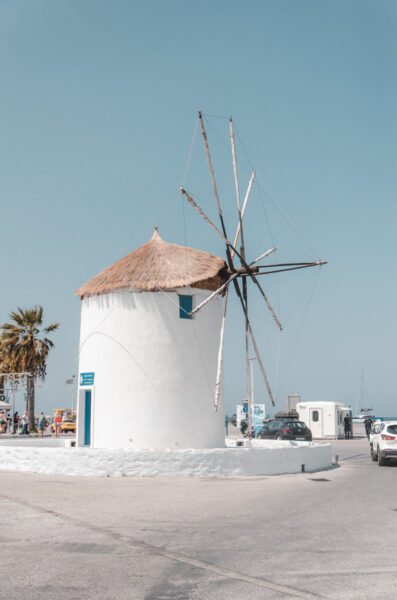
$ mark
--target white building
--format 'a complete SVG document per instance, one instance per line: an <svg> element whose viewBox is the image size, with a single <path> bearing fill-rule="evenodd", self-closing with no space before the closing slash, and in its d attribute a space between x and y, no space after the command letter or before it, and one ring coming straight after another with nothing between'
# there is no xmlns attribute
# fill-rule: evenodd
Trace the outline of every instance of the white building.
<svg viewBox="0 0 397 600"><path fill-rule="evenodd" d="M331 438L335 439L339 437L344 437L344 417L349 414L351 417L351 408L345 407L342 403L322 401L313 402L297 402L296 409L299 415L299 419L305 423L312 431L313 438L321 439L322 438Z"/></svg>
<svg viewBox="0 0 397 600"><path fill-rule="evenodd" d="M224 446L224 415L222 406L215 410L214 399L218 349L224 299L219 295L192 318L187 313L227 279L226 265L222 259L208 253L163 242L156 229L151 240L97 275L76 292L82 301L79 364L80 380L77 415L77 445L99 448L208 448Z"/></svg>

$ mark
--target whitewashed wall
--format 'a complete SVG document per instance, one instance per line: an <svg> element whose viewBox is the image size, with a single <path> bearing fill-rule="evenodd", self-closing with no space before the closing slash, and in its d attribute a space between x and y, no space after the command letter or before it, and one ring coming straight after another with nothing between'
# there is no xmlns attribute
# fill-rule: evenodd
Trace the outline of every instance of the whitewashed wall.
<svg viewBox="0 0 397 600"><path fill-rule="evenodd" d="M193 294L193 307L211 292L184 287L176 292L144 292L124 291L86 298L82 301L79 372L95 372L92 412L91 446L98 448L211 448L224 446L224 414L222 405L217 413L213 407L218 347L223 305L222 297L215 298L191 320L179 318L178 294ZM82 445L82 406L79 406L77 438Z"/></svg>

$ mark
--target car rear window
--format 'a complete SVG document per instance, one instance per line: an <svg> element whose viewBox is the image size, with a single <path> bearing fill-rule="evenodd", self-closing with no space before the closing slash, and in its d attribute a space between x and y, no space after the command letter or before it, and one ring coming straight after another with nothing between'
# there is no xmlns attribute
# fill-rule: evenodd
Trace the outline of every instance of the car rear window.
<svg viewBox="0 0 397 600"><path fill-rule="evenodd" d="M273 421L275 422L271 422L268 427L271 430L276 430L281 428L283 424L282 422L278 421Z"/></svg>
<svg viewBox="0 0 397 600"><path fill-rule="evenodd" d="M390 425L387 427L387 431L390 433L395 434L397 435L397 425Z"/></svg>
<svg viewBox="0 0 397 600"><path fill-rule="evenodd" d="M306 429L306 425L302 422L298 422L294 421L295 422L288 423L288 427L289 427L296 430L302 430Z"/></svg>

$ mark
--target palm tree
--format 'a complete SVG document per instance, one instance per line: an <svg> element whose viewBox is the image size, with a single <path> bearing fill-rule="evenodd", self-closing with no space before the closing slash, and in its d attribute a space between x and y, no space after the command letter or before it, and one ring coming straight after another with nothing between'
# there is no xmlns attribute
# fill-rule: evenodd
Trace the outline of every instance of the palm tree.
<svg viewBox="0 0 397 600"><path fill-rule="evenodd" d="M54 345L52 341L46 337L48 333L54 331L59 327L59 323L55 323L43 328L43 309L40 305L30 309L18 309L10 314L11 323L5 323L1 326L0 345L0 363L4 363L6 368L4 372L10 371L30 374L27 378L27 410L29 418L29 431L35 431L34 413L35 409L35 384L37 379L45 380L47 358L50 350Z"/></svg>

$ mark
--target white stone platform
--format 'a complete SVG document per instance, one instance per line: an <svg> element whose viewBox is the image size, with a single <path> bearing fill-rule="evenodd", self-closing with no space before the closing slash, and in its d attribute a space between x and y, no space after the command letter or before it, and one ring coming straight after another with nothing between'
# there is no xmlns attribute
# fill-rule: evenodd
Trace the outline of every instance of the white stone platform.
<svg viewBox="0 0 397 600"><path fill-rule="evenodd" d="M252 440L252 447L232 447L203 450L192 449L178 450L119 450L57 447L21 446L0 446L0 470L81 476L170 476L219 477L262 476L292 473L320 471L332 467L332 449L330 444L301 442ZM235 444L234 440L227 445Z"/></svg>

